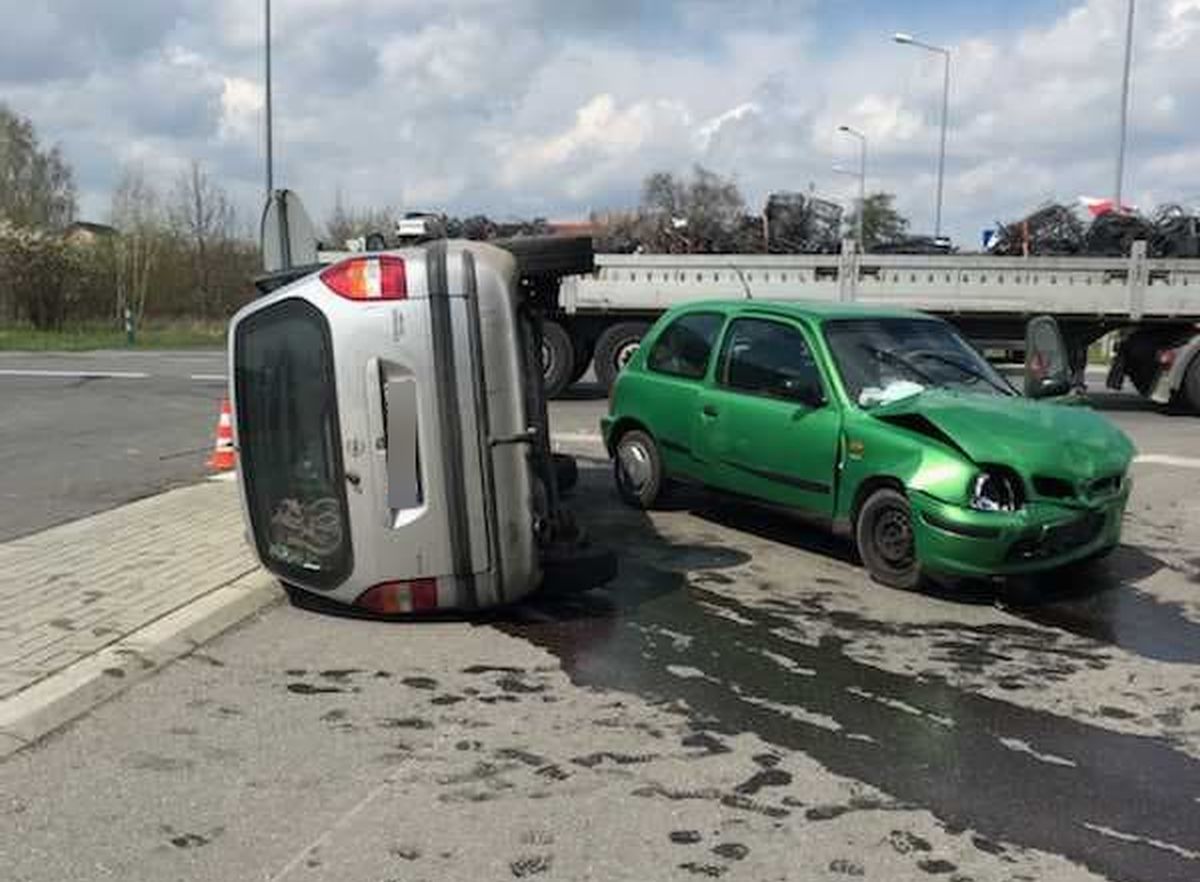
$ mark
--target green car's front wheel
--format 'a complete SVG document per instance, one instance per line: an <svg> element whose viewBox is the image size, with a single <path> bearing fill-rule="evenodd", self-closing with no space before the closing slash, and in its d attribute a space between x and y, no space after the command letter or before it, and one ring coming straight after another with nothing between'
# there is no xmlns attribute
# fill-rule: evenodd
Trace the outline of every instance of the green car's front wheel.
<svg viewBox="0 0 1200 882"><path fill-rule="evenodd" d="M614 476L619 494L626 503L636 508L645 509L652 508L662 489L664 478L661 456L654 440L645 431L631 430L621 435L616 445L614 455Z"/></svg>
<svg viewBox="0 0 1200 882"><path fill-rule="evenodd" d="M921 580L921 570L916 555L912 524L912 512L907 497L893 488L883 488L872 493L860 508L855 527L855 537L859 553L872 578L887 586L902 589L916 588Z"/></svg>

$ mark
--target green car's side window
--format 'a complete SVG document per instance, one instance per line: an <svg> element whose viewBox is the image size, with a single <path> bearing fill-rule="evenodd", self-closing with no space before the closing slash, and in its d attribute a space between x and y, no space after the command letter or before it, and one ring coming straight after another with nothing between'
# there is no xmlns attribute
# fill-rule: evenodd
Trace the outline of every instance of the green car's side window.
<svg viewBox="0 0 1200 882"><path fill-rule="evenodd" d="M733 320L725 337L717 373L717 382L722 386L749 394L808 402L823 401L825 396L820 372L807 342L799 329L781 322L755 318L742 318Z"/></svg>
<svg viewBox="0 0 1200 882"><path fill-rule="evenodd" d="M659 336L647 360L647 366L652 371L690 379L701 379L705 376L711 352L724 321L724 316L719 313L702 312L683 315L667 327Z"/></svg>

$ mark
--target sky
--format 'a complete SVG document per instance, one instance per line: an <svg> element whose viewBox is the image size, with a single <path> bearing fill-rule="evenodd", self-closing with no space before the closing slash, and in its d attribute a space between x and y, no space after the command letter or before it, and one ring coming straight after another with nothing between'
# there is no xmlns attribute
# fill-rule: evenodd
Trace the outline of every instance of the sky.
<svg viewBox="0 0 1200 882"><path fill-rule="evenodd" d="M970 248L987 226L1024 215L1045 201L1111 195L1114 183L1126 0L824 0L273 0L276 184L298 191L319 223L340 197L345 206L567 219L635 204L643 176L658 169L685 173L697 162L737 181L752 211L774 190L810 190L837 200L853 200L858 180L833 168L858 166L858 143L836 129L847 124L867 135L867 189L891 191L916 232L932 232L942 87L941 56L890 40L900 30L952 51L951 86L944 209L946 231ZM228 190L249 228L261 208L263 185L262 3L255 0L0 0L0 102L33 121L44 141L59 144L76 171L82 218L103 221L122 169L137 164L164 189L195 159ZM1147 209L1162 201L1200 201L1200 0L1137 0L1125 199Z"/></svg>

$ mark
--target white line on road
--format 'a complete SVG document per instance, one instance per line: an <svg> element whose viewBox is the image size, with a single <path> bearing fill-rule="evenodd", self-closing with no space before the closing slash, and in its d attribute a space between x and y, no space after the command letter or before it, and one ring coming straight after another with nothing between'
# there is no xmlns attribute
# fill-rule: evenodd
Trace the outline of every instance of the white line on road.
<svg viewBox="0 0 1200 882"><path fill-rule="evenodd" d="M193 381L203 381L226 382L227 376L220 374L193 374L188 378Z"/></svg>
<svg viewBox="0 0 1200 882"><path fill-rule="evenodd" d="M324 844L332 835L351 821L376 799L389 787L393 785L394 779L386 778L362 799L341 816L314 840L295 854L291 860L277 873L271 877L270 882L278 882L298 867L305 858L312 854Z"/></svg>
<svg viewBox="0 0 1200 882"><path fill-rule="evenodd" d="M551 436L553 441L572 443L602 443L602 438L599 433L577 432L553 432Z"/></svg>
<svg viewBox="0 0 1200 882"><path fill-rule="evenodd" d="M1186 457L1161 454L1146 454L1137 456L1134 460L1134 464L1153 464L1195 469L1200 469L1200 458Z"/></svg>
<svg viewBox="0 0 1200 882"><path fill-rule="evenodd" d="M63 378L84 379L146 379L150 377L148 373L132 372L92 371L71 371L28 369L0 369L0 376Z"/></svg>

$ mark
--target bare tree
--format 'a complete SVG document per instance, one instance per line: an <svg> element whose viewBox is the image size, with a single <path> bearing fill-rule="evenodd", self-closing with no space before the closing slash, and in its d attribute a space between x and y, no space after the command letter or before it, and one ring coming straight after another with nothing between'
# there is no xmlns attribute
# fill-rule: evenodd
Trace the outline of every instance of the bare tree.
<svg viewBox="0 0 1200 882"><path fill-rule="evenodd" d="M121 233L115 244L116 258L116 316L121 319L126 308L130 309L136 324L140 325L144 319L151 278L158 260L165 233L162 203L158 192L148 180L142 166L129 166L124 171L112 198L111 223Z"/></svg>
<svg viewBox="0 0 1200 882"><path fill-rule="evenodd" d="M193 160L188 170L182 173L177 180L168 210L169 219L176 234L185 242L190 252L194 297L204 317L210 318L220 304L212 283L218 268L216 263L232 239L236 222L234 210L224 189L210 178L198 161Z"/></svg>
<svg viewBox="0 0 1200 882"><path fill-rule="evenodd" d="M336 196L334 207L325 222L325 230L328 241L334 249L343 248L348 240L376 233L389 237L393 235L396 227L396 213L390 206L379 209L362 209L345 206L340 189Z"/></svg>
<svg viewBox="0 0 1200 882"><path fill-rule="evenodd" d="M57 146L44 151L41 147L31 121L15 114L0 103L0 217L16 226L43 229L60 229L70 222L76 212L76 195L73 174Z"/></svg>

